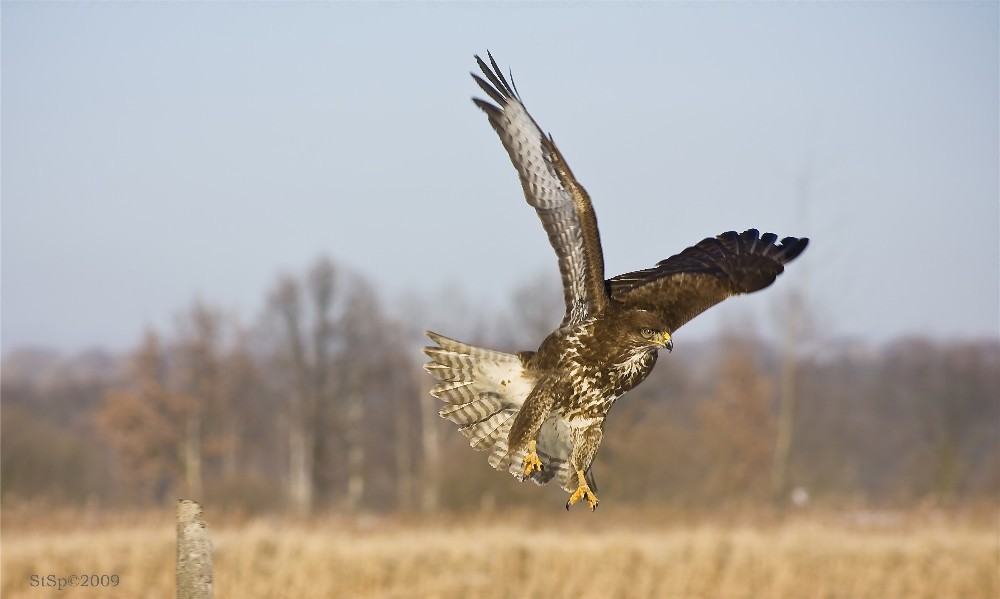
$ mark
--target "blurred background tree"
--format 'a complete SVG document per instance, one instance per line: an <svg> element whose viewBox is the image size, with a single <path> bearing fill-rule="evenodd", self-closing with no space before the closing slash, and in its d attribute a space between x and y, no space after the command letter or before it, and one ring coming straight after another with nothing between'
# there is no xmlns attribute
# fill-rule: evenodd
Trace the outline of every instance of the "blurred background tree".
<svg viewBox="0 0 1000 599"><path fill-rule="evenodd" d="M551 277L531 277L511 294L511 308L497 317L474 310L457 295L440 302L409 297L392 311L369 281L323 257L300 274L277 277L257 322L248 328L224 310L199 300L178 314L173 332L147 331L132 351L122 357L99 351L73 356L35 350L10 351L3 359L2 490L4 501L31 499L64 504L163 505L180 496L202 496L220 508L307 514L319 511L474 510L538 504L560 496L559 490L523 485L487 466L485 456L468 448L466 439L437 415L438 403L427 395L431 380L421 369L425 325L477 344L516 351L536 345L561 316L561 296ZM1000 441L995 433L1000 417L1000 341L905 338L879 347L844 339L820 339L811 327L796 352L757 334L751 318L742 320L725 335L686 342L660 362L650 378L612 409L595 470L602 495L615 503L693 508L784 504L791 489L802 488L815 501L831 504L861 502L908 505L926 501L962 502L996 498L1000 492ZM795 394L794 411L782 412L782 393ZM782 458L782 425L795 432ZM789 359L794 362L795 377L787 378Z"/></svg>

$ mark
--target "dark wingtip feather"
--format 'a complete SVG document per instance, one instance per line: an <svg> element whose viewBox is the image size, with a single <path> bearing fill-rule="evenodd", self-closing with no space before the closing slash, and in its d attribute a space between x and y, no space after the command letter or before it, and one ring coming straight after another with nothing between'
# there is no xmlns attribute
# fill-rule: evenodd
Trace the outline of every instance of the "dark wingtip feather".
<svg viewBox="0 0 1000 599"><path fill-rule="evenodd" d="M741 242L739 234L734 231L728 231L717 236L717 240L722 243L726 250L731 253L738 254L742 253L741 250Z"/></svg>
<svg viewBox="0 0 1000 599"><path fill-rule="evenodd" d="M510 99L518 97L512 86L507 81L497 64L491 53L486 52L491 65L489 65L479 56L475 55L476 61L482 72L492 85L495 91L505 98L497 101L503 104Z"/></svg>
<svg viewBox="0 0 1000 599"><path fill-rule="evenodd" d="M481 98L473 96L471 99L473 103L486 112L497 111L501 110L497 106Z"/></svg>
<svg viewBox="0 0 1000 599"><path fill-rule="evenodd" d="M809 238L802 238L786 237L781 241L782 249L781 256L784 263L790 262L799 256L806 248L809 242Z"/></svg>
<svg viewBox="0 0 1000 599"><path fill-rule="evenodd" d="M476 74L474 73L469 73L473 78L480 88L496 102L502 106L509 100L499 91Z"/></svg>
<svg viewBox="0 0 1000 599"><path fill-rule="evenodd" d="M504 89L512 93L513 91L508 85L506 80L503 76L502 70L499 67L492 54L488 51L487 53L494 72L500 79L504 85Z"/></svg>
<svg viewBox="0 0 1000 599"><path fill-rule="evenodd" d="M744 253L751 254L755 253L759 238L759 230L751 228L745 231L740 235L741 243Z"/></svg>

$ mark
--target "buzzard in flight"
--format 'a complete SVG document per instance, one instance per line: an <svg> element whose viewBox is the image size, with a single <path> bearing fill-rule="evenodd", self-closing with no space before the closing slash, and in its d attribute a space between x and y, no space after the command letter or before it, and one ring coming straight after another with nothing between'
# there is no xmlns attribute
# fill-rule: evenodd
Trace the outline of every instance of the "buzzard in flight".
<svg viewBox="0 0 1000 599"><path fill-rule="evenodd" d="M564 289L565 314L556 329L535 350L511 354L475 347L428 331L436 345L422 350L431 360L424 368L439 380L430 392L446 404L439 414L459 425L476 450L489 452L489 465L540 485L554 479L570 494L566 508L584 498L593 510L598 504L591 466L602 438L604 420L615 401L650 375L661 349L673 350L672 334L689 320L728 297L757 291L771 285L784 267L806 248L808 239L787 237L776 243L777 235L751 229L741 233L729 232L703 240L650 268L605 279L602 250L594 211L589 196L575 178L551 137L544 134L524 106L490 54L490 65L476 57L483 76L471 75L493 102L477 98L472 101L485 112L518 173L527 203L535 208L557 256Z"/></svg>

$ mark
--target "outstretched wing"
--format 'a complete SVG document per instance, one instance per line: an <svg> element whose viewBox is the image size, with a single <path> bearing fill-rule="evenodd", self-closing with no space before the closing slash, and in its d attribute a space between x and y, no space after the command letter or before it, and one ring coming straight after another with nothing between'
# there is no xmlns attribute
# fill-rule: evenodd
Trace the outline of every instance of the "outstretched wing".
<svg viewBox="0 0 1000 599"><path fill-rule="evenodd" d="M796 258L807 246L808 238L786 237L776 244L777 235L770 233L760 235L755 228L740 234L730 231L713 238L707 238L648 269L617 276L607 281L608 290L612 298L628 306L656 311L665 319L671 333L697 315L728 297L757 291L770 285L783 270L785 264Z"/></svg>
<svg viewBox="0 0 1000 599"><path fill-rule="evenodd" d="M515 89L503 75L492 56L488 52L489 66L477 55L477 61L485 79L473 73L474 80L496 104L477 98L472 99L487 115L490 123L497 132L519 176L527 203L535 208L557 256L563 284L566 310L561 326L565 327L581 322L589 315L604 308L608 302L604 279L603 257L595 215L589 197L573 176L551 138L544 135L519 99Z"/></svg>

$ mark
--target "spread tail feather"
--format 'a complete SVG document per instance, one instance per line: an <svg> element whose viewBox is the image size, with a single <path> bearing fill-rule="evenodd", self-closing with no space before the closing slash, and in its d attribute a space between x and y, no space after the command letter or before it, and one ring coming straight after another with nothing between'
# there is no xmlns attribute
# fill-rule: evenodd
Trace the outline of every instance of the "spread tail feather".
<svg viewBox="0 0 1000 599"><path fill-rule="evenodd" d="M422 349L431 360L423 367L439 381L431 390L431 394L444 402L440 415L458 425L475 450L489 453L488 462L495 469L508 472L519 480L525 480L523 465L528 450L523 448L509 455L508 437L515 417L536 383L526 370L521 356L472 346L429 331L428 335L437 345ZM543 427L538 439L537 453L543 464L543 470L532 472L530 479L540 486L554 479L568 492L574 491L577 483L576 474L569 462L570 448L559 439L565 435L556 434L556 419L549 419ZM597 491L589 468L585 474L592 490Z"/></svg>
<svg viewBox="0 0 1000 599"><path fill-rule="evenodd" d="M525 455L507 456L507 438L515 416L535 383L526 373L521 358L517 355L471 346L429 331L428 336L438 345L426 347L422 350L431 360L423 367L439 381L431 390L431 394L446 403L438 413L443 417L457 424L475 450L489 452L489 463L495 468L508 471L523 481L523 472L518 471Z"/></svg>

